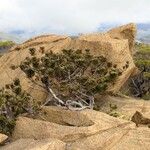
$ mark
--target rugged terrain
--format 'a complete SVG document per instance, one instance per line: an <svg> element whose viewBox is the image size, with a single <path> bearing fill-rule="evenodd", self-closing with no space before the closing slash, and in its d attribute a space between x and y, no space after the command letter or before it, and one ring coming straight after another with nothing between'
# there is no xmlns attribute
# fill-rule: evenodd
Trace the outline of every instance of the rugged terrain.
<svg viewBox="0 0 150 150"><path fill-rule="evenodd" d="M11 137L9 137L10 144L7 140L7 136L3 135L0 135L0 142L7 145L0 147L0 149L5 150L54 150L99 150L104 149L119 150L138 149L147 150L150 145L150 131L149 127L150 119L150 105L149 101L139 100L124 96L117 96L119 92L120 88L123 87L127 80L138 72L133 59L136 30L136 26L133 24L129 24L111 30L103 34L99 33L95 34L82 35L76 38L71 38L67 36L49 35L40 36L29 40L19 45L12 47L9 51L0 58L0 88L11 82L17 77L19 78L24 90L30 93L35 100L40 102L45 100L47 97L47 93L37 85L30 82L23 72L19 68L14 70L10 69L12 65L17 65L29 55L28 48L36 48L36 53L40 56L40 47L44 47L46 52L52 51L56 53L63 49L79 49L83 50L90 49L93 55L101 54L120 68L127 62L129 62L129 66L117 80L114 84L110 85L108 92L110 95L97 95L97 98L95 110L87 109L80 111L72 111L61 107L49 106L42 107L42 113L34 118L30 118L26 116L19 116L16 122L16 125ZM135 117L134 122L130 120L137 110L143 118ZM143 124L143 120L147 120ZM116 95L116 96L109 96L111 95Z"/></svg>

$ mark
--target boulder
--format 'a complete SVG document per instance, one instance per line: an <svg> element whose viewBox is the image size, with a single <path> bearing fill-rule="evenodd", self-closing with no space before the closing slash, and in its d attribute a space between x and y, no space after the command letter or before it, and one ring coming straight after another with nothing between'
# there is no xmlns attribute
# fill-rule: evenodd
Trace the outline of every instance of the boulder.
<svg viewBox="0 0 150 150"><path fill-rule="evenodd" d="M36 50L37 55L42 55L39 51L41 47L45 47L45 52L47 52L51 50L56 53L61 51L63 49L80 49L84 51L86 49L90 49L92 54L95 55L102 55L108 59L108 60L114 64L118 64L116 65L120 68L122 68L128 60L129 64L129 68L125 71L123 73L118 79L115 84L111 85L109 89L107 90L110 92L116 93L122 86L130 76L135 70L136 68L133 61L131 52L134 44L135 33L136 29L134 24L129 24L131 25L126 25L122 27L117 28L105 33L100 33L84 35L74 38L68 37L70 36L48 35L41 36L34 38L33 38L17 46L21 49L19 49L15 47L11 48L9 52L3 55L0 59L0 87L2 87L11 82L15 77L20 78L23 89L30 93L33 97L39 101L46 99L47 95L45 91L38 86L32 83L26 78L24 73L19 69L13 70L9 67L12 65L19 65L21 61L23 61L28 55L29 57L29 53L28 49L33 47L37 49ZM116 36L120 37L116 39Z"/></svg>
<svg viewBox="0 0 150 150"><path fill-rule="evenodd" d="M0 148L2 149L0 150L65 150L66 144L63 142L56 139L46 139L42 140L26 139L19 139L15 141L16 142L10 143L10 144Z"/></svg>
<svg viewBox="0 0 150 150"><path fill-rule="evenodd" d="M73 111L62 109L64 108L46 106L48 107L43 108L44 113L36 118L38 119L34 119L23 117L19 117L16 123L15 129L13 133L13 139L26 138L44 139L47 138L55 138L61 140L65 142L69 142L89 136L97 133L98 132L106 130L110 128L111 128L128 124L131 124L128 126L134 126L134 123L129 122L127 121L112 117L104 113L95 111L93 110Z"/></svg>
<svg viewBox="0 0 150 150"><path fill-rule="evenodd" d="M4 142L4 141L9 137L5 135L0 133L0 144Z"/></svg>
<svg viewBox="0 0 150 150"><path fill-rule="evenodd" d="M125 25L112 29L109 31L108 32L111 37L117 39L127 39L129 43L129 48L132 55L133 53L134 48L136 33L136 25L132 23Z"/></svg>
<svg viewBox="0 0 150 150"><path fill-rule="evenodd" d="M99 150L103 149L118 150L129 150L127 149L147 150L150 145L150 131L147 126L143 126L137 127L133 122L113 117L101 112L96 111L92 110L74 111L66 110L62 108L56 107L52 107L48 106L43 108L43 114L34 119L23 117L19 117L17 121L15 129L13 135L13 140L16 140L16 145L20 145L17 142L19 138L29 139L27 138L36 139L41 142L49 138L56 139L63 142L62 144L66 143L65 150ZM30 150L29 147L34 147L35 144L31 144L29 143L27 147ZM19 148L22 150L26 150L26 148ZM49 145L49 141L45 146ZM38 143L36 146L38 149Z"/></svg>
<svg viewBox="0 0 150 150"><path fill-rule="evenodd" d="M122 127L112 128L88 137L78 140L74 142L69 145L67 150L104 150L102 149L109 150L147 150L150 145L150 130L147 128L143 127L132 129L125 126L120 126Z"/></svg>

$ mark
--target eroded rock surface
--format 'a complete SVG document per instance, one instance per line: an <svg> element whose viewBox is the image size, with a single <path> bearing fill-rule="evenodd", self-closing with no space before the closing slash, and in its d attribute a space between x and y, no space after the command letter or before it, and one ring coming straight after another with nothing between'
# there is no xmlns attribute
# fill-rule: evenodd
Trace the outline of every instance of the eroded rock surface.
<svg viewBox="0 0 150 150"><path fill-rule="evenodd" d="M26 139L18 139L18 140L6 146L1 148L1 150L65 150L66 148L66 144L63 142L59 140L55 139L46 139L42 140Z"/></svg>
<svg viewBox="0 0 150 150"><path fill-rule="evenodd" d="M46 118L44 115L41 118L45 120L49 120L47 116L49 116L51 122L41 120L37 119L32 119L24 117L19 117L16 123L16 125L13 136L14 139L25 138L33 138L37 139L52 138L56 138L65 142L69 142L95 134L98 132L109 129L110 128L119 126L123 124L130 124L129 122L125 120L118 119L110 116L104 113L99 112L92 110L75 111L66 110L62 108L54 107L45 107L44 110L46 114ZM59 122L57 122L57 117L59 120ZM134 125L132 122L131 124ZM52 118L50 117L53 116ZM54 122L53 120L54 117Z"/></svg>
<svg viewBox="0 0 150 150"><path fill-rule="evenodd" d="M20 116L17 120L14 132L12 138L13 142L3 147L0 147L3 150L48 150L109 150L147 150L150 146L150 129L146 126L137 127L130 119L137 110L150 119L150 102L133 100L125 98L107 97L101 97L98 99L99 105L99 109L101 112L92 110L74 111L67 110L63 108L49 106L43 107L42 114L38 115L35 119ZM47 96L44 90L30 82L25 76L23 72L19 69L14 70L10 69L10 65L17 65L29 55L28 49L32 47L36 48L36 53L40 55L39 48L45 46L45 51L47 52L51 50L55 52L59 52L63 49L90 49L94 55L103 55L110 61L115 64L120 68L129 60L129 68L120 76L115 84L110 86L109 91L114 93L117 92L135 70L135 66L132 57L134 43L136 28L134 24L130 24L125 26L119 27L102 34L91 34L85 35L75 38L71 38L67 36L47 35L34 38L27 41L19 46L20 50L13 48L6 54L0 58L0 87L2 87L6 84L12 82L13 78L19 77L24 90L30 93L38 101L44 100ZM123 117L116 118L107 114L110 109L110 103L115 105L117 105L117 110ZM4 136L0 134L0 142L6 139Z"/></svg>
<svg viewBox="0 0 150 150"><path fill-rule="evenodd" d="M117 106L116 113L117 111L120 115L120 117L123 117L125 119L130 120L133 115L136 111L138 111L144 115L145 117L150 118L150 102L148 101L143 100L139 99L135 99L130 97L122 97L108 96L104 96L102 97L98 96L97 99L101 99L100 100L96 102L96 106L97 104L99 108L98 110L103 111L101 112L109 113L110 109L110 104L115 105Z"/></svg>
<svg viewBox="0 0 150 150"><path fill-rule="evenodd" d="M131 53L133 53L134 47L135 38L136 34L136 28L135 24L131 23L129 24L127 24L127 25L112 29L109 31L108 32L111 37L117 39L127 39L129 43L129 48Z"/></svg>
<svg viewBox="0 0 150 150"><path fill-rule="evenodd" d="M132 150L136 149L137 150L147 150L150 145L150 129L146 126L142 126L136 127L135 123L128 120L119 119L108 115L104 113L92 110L74 111L67 110L63 108L47 106L43 108L43 113L35 119L28 118L24 117L19 117L16 123L16 126L12 138L14 142L0 148L3 150L11 150L13 147L13 150L57 150L101 150L128 150L128 149Z"/></svg>
<svg viewBox="0 0 150 150"><path fill-rule="evenodd" d="M112 128L103 132L99 133L95 135L89 136L89 137L78 140L68 146L68 150L136 150L146 150L149 148L150 144L150 130L147 128L139 128L133 129L129 127L124 125L117 128Z"/></svg>
<svg viewBox="0 0 150 150"><path fill-rule="evenodd" d="M12 70L9 66L15 65L19 65L21 61L23 61L28 55L29 57L29 53L28 49L33 47L36 48L36 53L40 55L40 51L39 53L40 47L45 47L45 52L51 51L58 52L63 49L82 49L80 50L90 49L92 54L97 55L101 55L105 56L108 60L114 64L117 64L118 67L121 68L125 65L128 60L129 64L129 68L125 71L123 72L122 76L119 77L117 81L114 85L110 86L109 91L116 93L120 88L126 81L129 77L135 70L135 66L132 57L131 51L134 44L134 41L136 28L134 24L124 26L120 27L106 33L100 34L102 33L94 34L83 35L81 36L76 38L72 38L67 36L51 35L47 35L41 36L31 39L20 45L19 44L20 49L19 50L14 47L8 53L4 55L0 58L0 87L6 86L4 85L11 82L14 78L19 77L24 90L25 90L31 94L34 98L40 101L44 100L46 98L46 94L44 90L34 84L29 82L29 81L25 76L25 75L20 69ZM116 36L111 36L114 35Z"/></svg>

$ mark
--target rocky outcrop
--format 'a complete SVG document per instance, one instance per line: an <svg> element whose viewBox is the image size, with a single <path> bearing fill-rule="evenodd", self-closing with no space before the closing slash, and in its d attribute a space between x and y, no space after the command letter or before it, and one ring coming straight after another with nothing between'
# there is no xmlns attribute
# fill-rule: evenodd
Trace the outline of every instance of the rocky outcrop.
<svg viewBox="0 0 150 150"><path fill-rule="evenodd" d="M66 144L63 142L56 139L46 139L42 140L26 139L20 139L6 146L1 148L1 150L66 150Z"/></svg>
<svg viewBox="0 0 150 150"><path fill-rule="evenodd" d="M96 101L96 105L98 108L98 110L103 112L108 113L110 112L110 104L118 106L117 107L117 109L115 110L118 114L119 115L118 117L126 119L126 120L130 120L130 119L136 111L138 111L142 113L145 117L150 118L150 102L148 101L143 100L141 99L137 99L139 100L129 97L122 97L108 96L104 96L102 97L98 96L97 99L101 99L100 101Z"/></svg>
<svg viewBox="0 0 150 150"><path fill-rule="evenodd" d="M9 137L5 135L0 133L0 144L4 142L4 141Z"/></svg>
<svg viewBox="0 0 150 150"><path fill-rule="evenodd" d="M11 70L10 66L13 65L19 65L21 61L23 61L28 55L29 57L29 53L28 49L32 47L36 48L36 53L39 54L39 48L44 46L45 48L45 52L47 52L51 50L55 52L60 52L60 50L65 49L80 49L84 50L86 49L90 49L92 54L97 55L101 55L105 56L108 60L114 64L118 64L116 65L120 68L122 68L128 60L129 64L129 68L125 71L123 72L122 76L120 76L114 85L111 85L108 91L113 92L113 93L117 92L135 70L135 66L132 57L131 53L134 43L135 33L136 29L134 24L130 24L130 25L125 26L114 29L113 30L106 33L100 34L101 33L96 34L92 34L84 35L81 36L76 38L72 38L67 36L49 35L40 36L29 40L19 46L20 49L13 47L7 54L3 55L0 59L0 87L2 87L6 84L12 82L13 78L19 77L21 81L23 88L24 89L30 93L34 98L40 101L45 99L46 95L45 91L36 85L32 83L26 78L24 73L19 69L13 70Z"/></svg>
<svg viewBox="0 0 150 150"><path fill-rule="evenodd" d="M19 117L16 123L16 126L14 131L13 136L14 139L25 138L33 138L37 139L52 138L56 138L65 142L69 142L89 136L97 133L98 132L122 125L129 124L133 125L134 127L134 124L130 123L125 120L121 120L100 112L90 110L78 111L71 111L56 107L45 107L43 111L44 111L43 115L41 116L42 120L36 119L32 119L24 117ZM43 120L48 120L46 121Z"/></svg>
<svg viewBox="0 0 150 150"><path fill-rule="evenodd" d="M87 109L80 111L73 111L60 107L48 106L42 107L42 110L34 119L21 116L17 119L15 128L12 135L12 142L5 146L0 147L1 150L74 150L99 150L103 149L108 150L131 150L138 149L147 150L150 145L150 131L147 125L143 124L137 127L134 122L130 121L135 111L141 112L145 117L150 118L150 107L149 102L143 101L135 101L130 98L124 98L108 96L104 97L98 97L96 99L96 104L101 112L93 110ZM134 24L130 24L109 31L103 34L93 34L83 35L77 38L71 38L67 36L47 35L34 38L27 41L19 46L21 48L13 48L6 54L0 58L0 88L6 84L11 82L15 77L19 77L23 86L24 90L28 91L34 98L40 101L46 99L46 92L42 89L28 80L20 69L13 70L9 69L11 65L17 65L29 55L28 49L32 47L36 48L36 52L39 56L39 47L44 46L46 52L50 51L59 52L63 49L90 49L94 55L102 55L115 64L120 68L128 61L129 63L129 67L118 79L115 84L110 86L109 91L114 93L118 91L120 88L134 71L135 67L132 57L135 33L136 29ZM117 106L116 112L120 114L117 119L107 114L110 110L110 104ZM7 138L7 136L0 134L0 143L4 142Z"/></svg>
<svg viewBox="0 0 150 150"><path fill-rule="evenodd" d="M108 32L111 37L117 39L121 39L119 40L123 39L127 39L129 43L129 48L132 55L134 47L135 41L136 32L136 28L135 24L131 23L126 25L110 30L109 32L108 30Z"/></svg>
<svg viewBox="0 0 150 150"><path fill-rule="evenodd" d="M142 150L147 150L147 149L150 145L150 140L149 142L150 134L150 130L147 128L139 128L133 129L123 126L122 127L114 128L112 128L106 131L93 135L89 137L78 140L73 143L69 146L67 150L103 150L101 149L110 150Z"/></svg>
<svg viewBox="0 0 150 150"><path fill-rule="evenodd" d="M125 150L132 149L130 150L139 149L146 150L150 145L150 129L146 126L142 126L136 127L135 123L125 120L113 117L110 116L104 113L92 110L76 111L72 111L57 107L50 107L48 106L43 108L43 113L35 119L28 118L24 117L19 117L16 124L15 130L12 138L16 141L0 148L3 150L50 150L54 150L52 149L59 150L99 150L103 149L110 150Z"/></svg>

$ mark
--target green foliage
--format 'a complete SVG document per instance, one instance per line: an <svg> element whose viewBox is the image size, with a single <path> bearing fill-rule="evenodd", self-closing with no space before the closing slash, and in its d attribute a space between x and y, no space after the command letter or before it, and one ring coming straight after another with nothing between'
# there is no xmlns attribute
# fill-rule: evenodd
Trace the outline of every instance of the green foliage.
<svg viewBox="0 0 150 150"><path fill-rule="evenodd" d="M0 47L10 47L14 45L15 44L11 41L0 41Z"/></svg>
<svg viewBox="0 0 150 150"><path fill-rule="evenodd" d="M17 46L15 48L16 51L20 51L21 49L21 47Z"/></svg>
<svg viewBox="0 0 150 150"><path fill-rule="evenodd" d="M146 78L150 80L150 72L144 72L144 78Z"/></svg>
<svg viewBox="0 0 150 150"><path fill-rule="evenodd" d="M145 66L146 67L150 67L150 60L138 59L140 60L136 60L135 63L136 65L140 67Z"/></svg>
<svg viewBox="0 0 150 150"><path fill-rule="evenodd" d="M36 51L34 48L30 48L29 51L31 56L26 58L25 60L21 62L20 66L21 70L25 73L27 77L36 82L42 84L46 87L51 87L55 92L58 97L64 100L71 100L82 101L83 98L88 103L88 99L83 95L85 94L89 96L93 96L98 93L104 93L108 88L111 83L114 83L118 76L122 74L123 70L129 66L127 65L121 70L117 68L117 65L107 61L103 56L96 56L92 55L88 49L83 52L82 50L71 50L73 49L67 50L65 49L60 52L62 53L54 53L51 51L44 54L44 46L40 50L42 54L40 58L36 56Z"/></svg>
<svg viewBox="0 0 150 150"><path fill-rule="evenodd" d="M38 105L37 105L29 94L22 90L22 88L20 84L20 80L19 79L15 79L12 84L7 84L5 87L0 90L0 133L3 133L8 135L12 132L15 125L15 123L16 117L24 113L29 113L27 114L33 115L37 112L38 108Z"/></svg>
<svg viewBox="0 0 150 150"><path fill-rule="evenodd" d="M31 55L34 56L35 54L35 48L30 48L29 50Z"/></svg>
<svg viewBox="0 0 150 150"><path fill-rule="evenodd" d="M139 51L136 53L141 54L139 53L143 54L147 53L145 54L150 53L150 45L146 44L138 44L138 46L137 44L135 48Z"/></svg>
<svg viewBox="0 0 150 150"><path fill-rule="evenodd" d="M110 110L108 114L111 116L115 117L119 117L120 116L118 112L117 111L117 107L118 109L117 105L113 104L108 105L110 106Z"/></svg>
<svg viewBox="0 0 150 150"><path fill-rule="evenodd" d="M139 97L147 100L150 100L150 59L149 61L150 55L150 45L146 44L139 44L137 45L136 46L137 52L134 56L135 63L137 67L138 67L141 72L141 73L137 75L132 78L129 84L130 88L131 95L132 93L135 97Z"/></svg>

